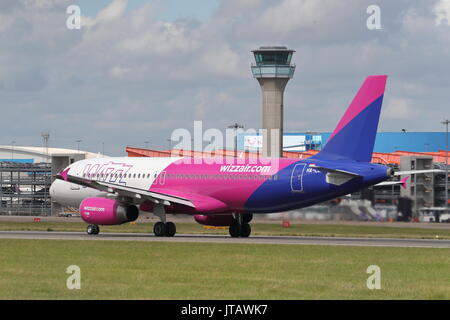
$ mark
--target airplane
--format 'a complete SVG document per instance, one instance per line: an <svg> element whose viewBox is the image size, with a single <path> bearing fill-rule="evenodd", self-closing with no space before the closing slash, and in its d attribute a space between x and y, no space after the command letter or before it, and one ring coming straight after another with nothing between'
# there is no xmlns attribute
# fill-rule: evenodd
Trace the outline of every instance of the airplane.
<svg viewBox="0 0 450 320"><path fill-rule="evenodd" d="M151 212L161 220L153 225L153 235L171 237L177 232L175 224L167 220L166 214L181 213L192 215L196 222L204 225L229 227L229 234L233 237L248 237L251 233L250 222L255 214L272 213L302 208L354 192L373 185L405 183L405 178L398 182L385 181L396 175L402 174L387 166L370 163L387 79L387 75L376 75L367 77L323 148L318 154L306 159L268 158L249 159L227 158L197 158L177 157L155 158L115 157L80 160L70 165L58 174L50 189L51 200L66 206L79 207L81 218L88 223L87 234L99 234L99 225L115 225L135 221L141 212Z"/></svg>

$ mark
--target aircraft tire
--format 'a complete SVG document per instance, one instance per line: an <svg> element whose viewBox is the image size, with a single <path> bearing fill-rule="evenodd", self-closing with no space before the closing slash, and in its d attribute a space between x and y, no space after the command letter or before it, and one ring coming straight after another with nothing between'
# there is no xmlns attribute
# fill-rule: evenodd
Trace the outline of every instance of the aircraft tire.
<svg viewBox="0 0 450 320"><path fill-rule="evenodd" d="M165 226L165 236L169 237L173 237L176 233L176 225L172 222L167 222Z"/></svg>
<svg viewBox="0 0 450 320"><path fill-rule="evenodd" d="M241 232L240 237L249 237L251 233L251 228L250 224L246 223L243 223L241 227Z"/></svg>
<svg viewBox="0 0 450 320"><path fill-rule="evenodd" d="M90 224L92 225L88 225L86 230L87 234L91 235L95 235L99 233L100 230L98 226L96 225L94 225Z"/></svg>
<svg viewBox="0 0 450 320"><path fill-rule="evenodd" d="M155 236L160 237L165 236L166 232L166 225L162 222L158 222L154 224L154 228L153 229Z"/></svg>
<svg viewBox="0 0 450 320"><path fill-rule="evenodd" d="M239 227L238 223L232 223L229 227L229 233L231 236L232 237L239 237Z"/></svg>

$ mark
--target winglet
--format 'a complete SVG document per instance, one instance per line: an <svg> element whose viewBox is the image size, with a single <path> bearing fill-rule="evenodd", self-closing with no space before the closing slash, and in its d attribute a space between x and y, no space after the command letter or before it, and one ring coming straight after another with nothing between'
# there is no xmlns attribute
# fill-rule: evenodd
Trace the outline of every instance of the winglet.
<svg viewBox="0 0 450 320"><path fill-rule="evenodd" d="M401 186L404 188L402 189L406 189L406 183L409 177L409 176L404 177L406 178L401 179Z"/></svg>

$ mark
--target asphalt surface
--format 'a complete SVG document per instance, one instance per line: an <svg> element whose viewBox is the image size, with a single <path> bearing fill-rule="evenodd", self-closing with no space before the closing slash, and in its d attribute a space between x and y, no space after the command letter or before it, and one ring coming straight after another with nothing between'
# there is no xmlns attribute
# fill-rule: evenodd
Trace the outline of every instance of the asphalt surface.
<svg viewBox="0 0 450 320"><path fill-rule="evenodd" d="M271 236L252 236L248 238L231 238L230 236L218 235L206 235L178 234L174 237L156 237L152 234L140 233L101 233L98 235L88 235L83 232L57 232L35 231L0 231L0 238L7 239L38 239L61 240L88 240L93 241L97 240L112 241L135 241L158 242L188 242L211 243L234 243L267 244L326 245L337 246L359 246L382 247L405 247L428 248L450 248L450 240L428 239L409 239L387 238L358 238L336 237L315 237Z"/></svg>
<svg viewBox="0 0 450 320"><path fill-rule="evenodd" d="M414 228L435 229L443 229L450 230L450 223L434 223L422 222L418 223L408 222L387 222L365 221L353 221L331 220L314 220L292 219L271 219L264 216L260 216L254 215L252 222L253 223L281 224L282 220L288 220L292 224L315 225L319 224L324 225L340 225L386 227ZM68 217L46 216L0 216L0 222L33 222L33 218L40 218L42 222L84 222L80 217ZM168 219L176 223L181 223L185 222L190 223L194 223L193 217L189 215L170 215ZM140 217L135 221L138 223L153 223L159 221L159 218L150 214Z"/></svg>

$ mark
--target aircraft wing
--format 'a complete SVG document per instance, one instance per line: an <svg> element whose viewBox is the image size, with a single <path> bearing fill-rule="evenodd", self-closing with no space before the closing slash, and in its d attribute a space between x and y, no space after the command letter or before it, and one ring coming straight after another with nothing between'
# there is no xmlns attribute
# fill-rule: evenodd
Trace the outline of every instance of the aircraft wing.
<svg viewBox="0 0 450 320"><path fill-rule="evenodd" d="M57 179L61 179L75 184L92 188L103 192L114 193L130 198L137 199L146 198L156 203L162 203L165 205L170 205L170 203L175 203L184 205L195 208L194 202L189 199L181 196L155 191L148 191L140 189L108 182L100 181L95 181L70 175L64 171L56 176Z"/></svg>

